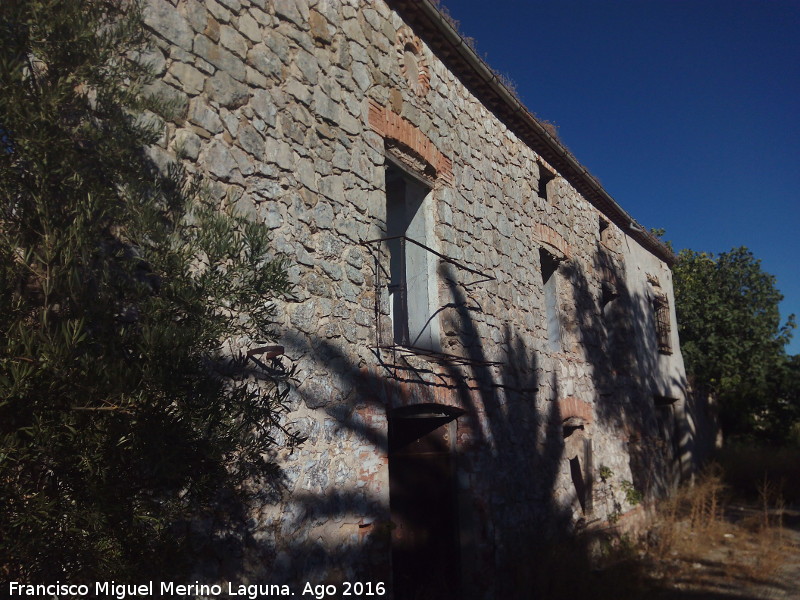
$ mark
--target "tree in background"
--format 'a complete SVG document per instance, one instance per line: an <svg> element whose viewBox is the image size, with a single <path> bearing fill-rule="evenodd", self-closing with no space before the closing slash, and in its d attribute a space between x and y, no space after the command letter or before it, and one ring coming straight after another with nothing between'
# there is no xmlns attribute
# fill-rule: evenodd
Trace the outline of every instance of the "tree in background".
<svg viewBox="0 0 800 600"><path fill-rule="evenodd" d="M247 358L232 352L222 342L267 340L272 336L273 300L290 292L285 260L271 256L265 229L205 200L200 188L174 165L167 174L156 168L145 150L160 138L170 106L143 93L149 72L134 59L147 42L135 3L100 0L4 0L0 5L0 389L0 577L28 582L112 580L143 581L149 576L177 577L185 561L191 523L209 514L224 495L231 503L247 478L276 482L276 466L268 458L276 446L276 431L287 444L299 441L282 427L286 370L259 372L260 384L244 371Z"/></svg>
<svg viewBox="0 0 800 600"><path fill-rule="evenodd" d="M747 248L742 247L717 255L681 250L673 270L678 324L682 351L688 371L693 377L696 388L701 392L714 394L719 398L721 426L727 434L777 434L781 415L787 416L780 390L790 383L791 363L784 352L795 325L794 314L782 325L778 308L782 297L776 287L775 277L763 271L760 263Z"/></svg>

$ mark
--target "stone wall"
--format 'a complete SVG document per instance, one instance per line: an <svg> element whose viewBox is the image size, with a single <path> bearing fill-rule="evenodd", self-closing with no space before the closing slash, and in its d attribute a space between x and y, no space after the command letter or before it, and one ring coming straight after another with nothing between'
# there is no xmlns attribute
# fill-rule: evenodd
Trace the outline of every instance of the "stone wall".
<svg viewBox="0 0 800 600"><path fill-rule="evenodd" d="M391 538L397 536L390 512L389 421L410 406L438 407L437 418L450 419L455 526L454 554L464 597L515 597L508 589L525 571L523 557L544 541L584 526L597 526L631 509L622 484L630 480L651 498L671 485L674 442L663 423L667 412L680 422L685 377L677 341L669 268L603 215L484 105L386 3L379 0L148 0L146 18L156 44L144 57L159 72L155 90L184 102L184 116L168 124L160 147L152 150L160 161L179 155L190 170L202 174L221 205L229 204L273 229L274 250L290 256L297 298L280 306L283 345L299 372L290 418L309 439L300 449L280 457L286 484L283 497L256 508L233 562L256 582L353 580L390 581ZM387 160L431 189L424 201L429 226L428 283L434 287L430 316L438 325L435 355L392 347L392 301L385 283L392 268L388 243L364 243L387 236ZM672 308L673 355L658 354L647 276L656 274ZM549 334L543 261L555 261L555 310ZM226 570L224 561L202 567L213 576ZM576 486L575 464L583 477L583 493Z"/></svg>

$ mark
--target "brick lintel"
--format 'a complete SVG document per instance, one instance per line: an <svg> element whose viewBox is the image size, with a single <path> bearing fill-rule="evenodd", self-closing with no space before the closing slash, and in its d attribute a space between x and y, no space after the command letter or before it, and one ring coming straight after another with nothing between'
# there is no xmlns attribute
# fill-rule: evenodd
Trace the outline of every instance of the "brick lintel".
<svg viewBox="0 0 800 600"><path fill-rule="evenodd" d="M452 161L439 151L431 140L418 128L398 114L386 107L382 106L374 100L369 100L368 118L370 127L383 137L402 144L432 167L436 172L437 176L449 185L453 185Z"/></svg>

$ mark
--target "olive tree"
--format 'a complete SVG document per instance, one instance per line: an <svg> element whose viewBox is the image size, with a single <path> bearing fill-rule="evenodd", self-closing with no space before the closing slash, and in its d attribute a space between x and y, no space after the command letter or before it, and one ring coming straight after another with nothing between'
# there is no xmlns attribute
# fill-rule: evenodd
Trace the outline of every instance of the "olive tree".
<svg viewBox="0 0 800 600"><path fill-rule="evenodd" d="M232 349L239 342L262 343L274 337L275 299L290 293L286 259L271 253L266 229L207 199L201 182L187 176L178 166L157 168L147 152L163 133L163 121L180 108L145 93L150 75L138 57L148 42L136 3L107 0L5 0L0 3L0 383L0 577L29 581L121 579L175 574L192 561L188 543L191 524L243 491L243 481L276 484L278 472L271 455L278 445L298 442L284 424L287 371L277 363L260 370Z"/></svg>

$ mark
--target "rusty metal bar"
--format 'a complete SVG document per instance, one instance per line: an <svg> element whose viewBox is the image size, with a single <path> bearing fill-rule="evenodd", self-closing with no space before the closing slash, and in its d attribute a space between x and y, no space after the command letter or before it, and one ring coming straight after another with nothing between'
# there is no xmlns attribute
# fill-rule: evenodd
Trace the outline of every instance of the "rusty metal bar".
<svg viewBox="0 0 800 600"><path fill-rule="evenodd" d="M413 239L403 235L397 235L388 237L375 239L361 242L361 245L369 245L381 242L385 242L401 238L404 250L404 242L407 241L412 243L435 255L445 262L452 264L463 270L484 278L480 282L494 280L497 278L482 272L471 268L451 258L446 256L435 250ZM469 284L464 285L471 285L479 282L473 282Z"/></svg>
<svg viewBox="0 0 800 600"><path fill-rule="evenodd" d="M398 310L399 314L396 314L395 325L400 324L399 334L395 338L395 343L408 344L410 340L409 323L409 315L407 285L406 258L406 251L405 244L408 238L401 236L399 257L400 263L400 281L397 286L398 302Z"/></svg>
<svg viewBox="0 0 800 600"><path fill-rule="evenodd" d="M446 353L404 344L388 345L380 346L376 349L383 350L389 350L397 352L403 352L410 355L421 355L436 362L468 365L491 366L500 365L504 363L498 361L478 360Z"/></svg>
<svg viewBox="0 0 800 600"><path fill-rule="evenodd" d="M247 356L251 358L260 355L265 359L271 359L283 355L285 350L283 345L276 345L272 346L266 346L254 348L247 351Z"/></svg>

